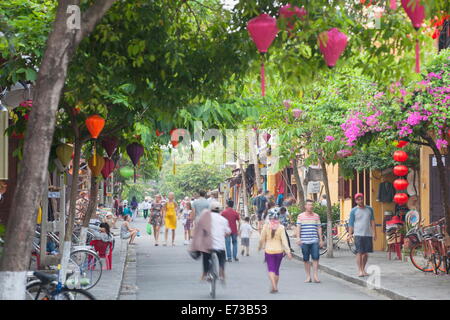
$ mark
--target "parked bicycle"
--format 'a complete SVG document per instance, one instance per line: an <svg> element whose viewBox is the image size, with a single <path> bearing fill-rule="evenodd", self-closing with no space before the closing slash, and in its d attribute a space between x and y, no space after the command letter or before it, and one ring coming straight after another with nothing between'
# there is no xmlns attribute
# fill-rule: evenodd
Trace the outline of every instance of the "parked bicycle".
<svg viewBox="0 0 450 320"><path fill-rule="evenodd" d="M348 239L348 221L334 221L332 230L333 244L333 249L340 249L339 244L345 242L348 247L353 254L357 253L353 238ZM327 244L327 223L322 223L322 239L324 246L320 250L320 255L324 254L328 251ZM338 234L338 228L344 226L345 231Z"/></svg>
<svg viewBox="0 0 450 320"><path fill-rule="evenodd" d="M27 283L26 288L26 300L96 300L94 296L90 293L84 289L80 288L70 288L65 284L58 281L58 275L35 271L33 274L35 278Z"/></svg>

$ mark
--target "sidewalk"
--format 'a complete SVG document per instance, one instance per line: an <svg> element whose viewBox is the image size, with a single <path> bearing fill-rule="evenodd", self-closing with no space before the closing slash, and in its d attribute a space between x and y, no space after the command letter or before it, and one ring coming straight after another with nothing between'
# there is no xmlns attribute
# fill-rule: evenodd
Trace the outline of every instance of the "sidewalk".
<svg viewBox="0 0 450 320"><path fill-rule="evenodd" d="M388 260L387 253L378 251L370 254L366 271L370 274L375 271L380 273L379 287L372 289L392 299L401 300L423 300L438 299L436 300L450 299L450 275L435 275L432 273L425 273L415 268L410 261L405 262L397 260ZM320 270L345 280L369 288L373 287L368 282L369 277L361 278L357 276L357 269L355 257L349 250L341 249L339 250L334 250L334 258L327 258L323 256L320 259ZM302 259L301 253L298 246L293 246L295 258Z"/></svg>
<svg viewBox="0 0 450 320"><path fill-rule="evenodd" d="M116 226L117 224L118 229L112 229L112 233L114 234L115 242L115 247L113 251L112 264L112 270L103 270L101 278L97 285L88 291L95 296L97 300L118 300L123 277L125 264L128 248L128 240L124 240L120 239L120 231L121 221L117 221ZM102 263L104 264L104 259L102 259Z"/></svg>

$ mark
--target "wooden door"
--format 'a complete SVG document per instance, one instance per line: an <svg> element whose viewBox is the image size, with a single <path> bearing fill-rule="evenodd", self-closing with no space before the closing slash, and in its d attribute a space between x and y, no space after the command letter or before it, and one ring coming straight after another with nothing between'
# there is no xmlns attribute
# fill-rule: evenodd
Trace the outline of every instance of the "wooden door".
<svg viewBox="0 0 450 320"><path fill-rule="evenodd" d="M439 173L434 155L430 155L430 221L433 222L438 220L444 217L444 212L441 201L441 187L439 177ZM450 171L449 174L449 179L448 184L450 187ZM448 157L446 160L448 161Z"/></svg>

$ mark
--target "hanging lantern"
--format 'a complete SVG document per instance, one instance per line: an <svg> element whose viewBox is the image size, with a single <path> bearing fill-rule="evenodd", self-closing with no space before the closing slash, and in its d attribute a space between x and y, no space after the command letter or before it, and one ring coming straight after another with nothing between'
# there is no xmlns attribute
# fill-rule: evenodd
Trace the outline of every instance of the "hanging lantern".
<svg viewBox="0 0 450 320"><path fill-rule="evenodd" d="M95 139L94 141L93 148L93 161L94 167L96 164L96 140L98 137L103 129L105 124L105 120L101 117L98 115L92 115L87 118L85 122L87 128L90 133L92 138Z"/></svg>
<svg viewBox="0 0 450 320"><path fill-rule="evenodd" d="M126 178L130 178L134 174L134 170L132 168L128 167L123 167L119 169L119 172L122 177Z"/></svg>
<svg viewBox="0 0 450 320"><path fill-rule="evenodd" d="M393 171L396 176L405 176L407 175L409 170L408 167L407 167L403 165L398 165L394 167Z"/></svg>
<svg viewBox="0 0 450 320"><path fill-rule="evenodd" d="M106 180L114 170L115 168L115 166L114 161L106 157L104 157L104 161L105 161L104 165L101 171L101 173L104 179Z"/></svg>
<svg viewBox="0 0 450 320"><path fill-rule="evenodd" d="M295 17L302 19L304 19L304 18L307 14L306 10L302 7L303 8L300 8L296 6L292 7L291 3L281 7L279 11L280 17L281 17L287 21L287 25L288 29L292 30L294 27L295 21Z"/></svg>
<svg viewBox="0 0 450 320"><path fill-rule="evenodd" d="M398 191L405 190L406 190L409 184L407 180L405 179L396 179L393 183L394 188Z"/></svg>
<svg viewBox="0 0 450 320"><path fill-rule="evenodd" d="M265 140L266 143L268 143L269 139L270 141L271 135L269 133L265 132L262 134L264 140Z"/></svg>
<svg viewBox="0 0 450 320"><path fill-rule="evenodd" d="M338 59L345 49L347 45L347 36L336 28L333 28L328 31L320 34L318 39L320 50L324 56L326 63L329 68L333 68L335 66Z"/></svg>
<svg viewBox="0 0 450 320"><path fill-rule="evenodd" d="M292 112L295 119L297 119L301 116L302 112L302 110L298 109L293 109Z"/></svg>
<svg viewBox="0 0 450 320"><path fill-rule="evenodd" d="M404 151L399 150L394 152L393 157L394 160L400 162L405 162L408 158L408 154Z"/></svg>
<svg viewBox="0 0 450 320"><path fill-rule="evenodd" d="M117 137L111 136L109 137L107 137L103 138L102 143L103 148L104 148L107 153L110 159L117 148L119 142Z"/></svg>
<svg viewBox="0 0 450 320"><path fill-rule="evenodd" d="M105 163L105 161L103 157L98 157L98 155L93 155L88 161L88 165L91 171L93 176L97 177L100 176L100 175ZM95 162L94 163L94 158L96 158Z"/></svg>
<svg viewBox="0 0 450 320"><path fill-rule="evenodd" d="M409 142L401 140L399 141L394 141L394 146L398 148L402 148L407 145L409 144Z"/></svg>
<svg viewBox="0 0 450 320"><path fill-rule="evenodd" d="M144 151L144 147L140 144L136 142L135 142L133 143L132 143L126 147L127 152L130 158L133 163L134 167L134 182L136 182L136 166L138 163L141 156L143 155Z"/></svg>
<svg viewBox="0 0 450 320"><path fill-rule="evenodd" d="M416 45L415 49L416 57L416 63L415 72L420 74L420 45L418 37L417 32L420 28L425 18L425 7L419 3L422 0L401 0L402 5L404 9L411 21L413 26L416 31Z"/></svg>
<svg viewBox="0 0 450 320"><path fill-rule="evenodd" d="M156 136L158 137L164 134L164 132L162 132L157 129L156 129L155 133L156 131Z"/></svg>
<svg viewBox="0 0 450 320"><path fill-rule="evenodd" d="M176 148L179 143L179 141L173 140L171 140L171 143L174 148Z"/></svg>
<svg viewBox="0 0 450 320"><path fill-rule="evenodd" d="M265 54L275 38L278 32L277 24L276 19L266 14L260 14L259 16L252 19L248 22L247 27L249 33L256 46L262 57L261 68L261 86L262 96L265 96L265 79L264 58L264 54Z"/></svg>
<svg viewBox="0 0 450 320"><path fill-rule="evenodd" d="M407 203L408 201L408 195L404 193L398 193L394 195L393 201L399 205L403 205Z"/></svg>
<svg viewBox="0 0 450 320"><path fill-rule="evenodd" d="M73 146L68 144L59 144L56 149L56 153L57 157L63 166L63 167L67 167L70 162L72 159L73 150Z"/></svg>

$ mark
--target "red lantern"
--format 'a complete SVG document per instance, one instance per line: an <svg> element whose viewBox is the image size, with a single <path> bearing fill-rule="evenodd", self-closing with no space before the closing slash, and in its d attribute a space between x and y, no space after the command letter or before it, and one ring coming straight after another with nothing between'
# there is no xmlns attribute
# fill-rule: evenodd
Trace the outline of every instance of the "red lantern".
<svg viewBox="0 0 450 320"><path fill-rule="evenodd" d="M279 11L280 16L287 21L287 25L290 30L294 29L295 18L292 16L296 16L297 18L304 19L304 18L307 14L306 10L302 7L303 8L300 8L296 6L292 7L290 3L286 5L281 7Z"/></svg>
<svg viewBox="0 0 450 320"><path fill-rule="evenodd" d="M320 49L329 68L333 68L335 66L338 59L345 49L347 45L347 36L336 28L333 28L326 32L322 32L319 36L318 40Z"/></svg>
<svg viewBox="0 0 450 320"><path fill-rule="evenodd" d="M258 50L263 57L272 43L276 36L278 32L277 24L276 19L266 14L260 14L259 16L254 18L249 21L247 25L247 29ZM265 96L265 79L264 60L262 60L261 65L261 84L262 96Z"/></svg>
<svg viewBox="0 0 450 320"><path fill-rule="evenodd" d="M179 143L179 141L175 140L171 140L171 143L174 148L176 148L176 147Z"/></svg>
<svg viewBox="0 0 450 320"><path fill-rule="evenodd" d="M407 180L405 179L396 179L393 183L394 188L398 191L405 190L406 190L409 184Z"/></svg>
<svg viewBox="0 0 450 320"><path fill-rule="evenodd" d="M97 139L104 127L105 123L105 121L101 116L97 115L92 115L87 118L85 122L87 128L90 133L92 138ZM94 140L93 151L93 166L96 166L96 144Z"/></svg>
<svg viewBox="0 0 450 320"><path fill-rule="evenodd" d="M404 193L397 193L396 195L395 193L394 199L393 197L394 202L398 204L399 205L403 205L407 203L408 201L408 195Z"/></svg>
<svg viewBox="0 0 450 320"><path fill-rule="evenodd" d="M113 171L114 171L115 167L114 161L106 157L104 157L105 164L104 165L101 171L101 173L104 179L106 180Z"/></svg>
<svg viewBox="0 0 450 320"><path fill-rule="evenodd" d="M157 129L156 130L156 136L158 137L164 134L164 132L162 132Z"/></svg>
<svg viewBox="0 0 450 320"><path fill-rule="evenodd" d="M414 28L418 31L423 23L425 16L425 7L419 3L424 0L401 0L402 5L404 9L411 21ZM416 49L415 47L416 55L416 67L415 69L416 73L420 73L420 46L418 38L416 38Z"/></svg>
<svg viewBox="0 0 450 320"><path fill-rule="evenodd" d="M397 141L396 140L395 145L397 148L402 148L407 145L408 145L408 142L407 141L399 140L401 141Z"/></svg>
<svg viewBox="0 0 450 320"><path fill-rule="evenodd" d="M403 165L398 165L394 167L393 171L396 176L405 176L407 175L409 170L408 167L407 167Z"/></svg>
<svg viewBox="0 0 450 320"><path fill-rule="evenodd" d="M268 143L269 139L270 141L271 135L269 133L265 132L264 132L262 136L266 143Z"/></svg>
<svg viewBox="0 0 450 320"><path fill-rule="evenodd" d="M404 151L399 150L394 152L393 157L394 160L400 162L405 162L408 158L408 154Z"/></svg>

